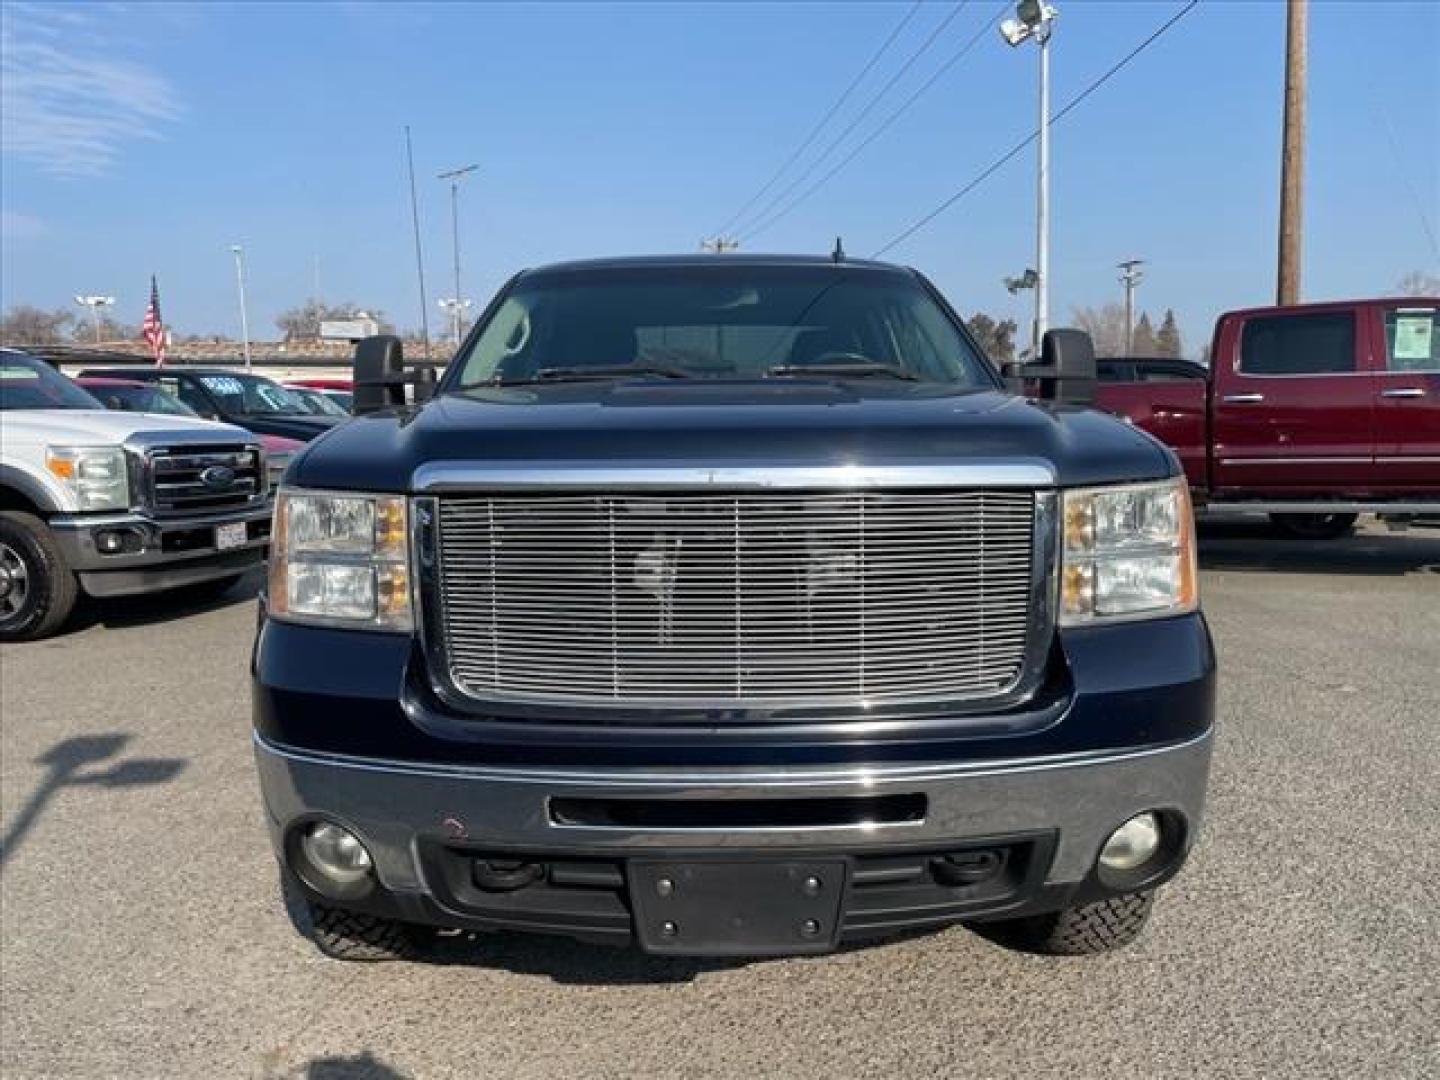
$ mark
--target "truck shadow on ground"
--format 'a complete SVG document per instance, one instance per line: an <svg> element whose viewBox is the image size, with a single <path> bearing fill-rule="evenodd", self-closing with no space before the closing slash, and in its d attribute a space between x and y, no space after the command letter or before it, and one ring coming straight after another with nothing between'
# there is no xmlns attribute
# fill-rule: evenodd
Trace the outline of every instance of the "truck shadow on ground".
<svg viewBox="0 0 1440 1080"><path fill-rule="evenodd" d="M223 589L214 584L190 586L155 594L105 599L85 599L67 623L63 633L71 633L97 625L108 627L142 627L183 617L254 602L263 583L263 574L257 571L248 574L234 585Z"/></svg>
<svg viewBox="0 0 1440 1080"><path fill-rule="evenodd" d="M1281 536L1264 521L1201 521L1197 529L1200 569L1279 573L1319 573L1366 576L1440 575L1440 531L1415 529L1397 533L1367 531L1332 541L1298 541Z"/></svg>
<svg viewBox="0 0 1440 1080"><path fill-rule="evenodd" d="M175 778L186 766L186 760L175 758L131 758L111 763L106 769L92 768L115 757L132 738L127 733L76 736L57 743L34 761L46 767L46 775L9 823L0 842L0 872L4 869L53 797L64 788L79 787L128 788L166 783Z"/></svg>
<svg viewBox="0 0 1440 1080"><path fill-rule="evenodd" d="M335 1056L311 1059L298 1072L281 1074L286 1077L294 1077L298 1080L409 1080L409 1075L395 1070L368 1050L355 1055Z"/></svg>

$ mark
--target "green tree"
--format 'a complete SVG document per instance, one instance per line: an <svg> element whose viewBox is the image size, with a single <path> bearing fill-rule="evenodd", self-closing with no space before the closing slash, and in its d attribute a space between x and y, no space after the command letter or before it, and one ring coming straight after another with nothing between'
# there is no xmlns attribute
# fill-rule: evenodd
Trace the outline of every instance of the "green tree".
<svg viewBox="0 0 1440 1080"><path fill-rule="evenodd" d="M1134 328L1130 355L1142 357L1157 355L1158 345L1155 332L1147 313L1142 313Z"/></svg>
<svg viewBox="0 0 1440 1080"><path fill-rule="evenodd" d="M996 320L982 312L978 312L966 321L966 325L991 361L997 364L1013 361L1015 352L1015 335L1018 330L1018 323L1012 319Z"/></svg>
<svg viewBox="0 0 1440 1080"><path fill-rule="evenodd" d="M1181 336L1173 309L1167 308L1164 315L1161 326L1155 338L1157 355L1166 357L1181 358L1183 354Z"/></svg>

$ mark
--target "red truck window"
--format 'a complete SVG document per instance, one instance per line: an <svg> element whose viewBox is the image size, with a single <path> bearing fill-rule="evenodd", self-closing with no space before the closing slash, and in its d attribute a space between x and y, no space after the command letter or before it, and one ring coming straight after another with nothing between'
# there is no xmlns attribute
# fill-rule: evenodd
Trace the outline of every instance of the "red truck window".
<svg viewBox="0 0 1440 1080"><path fill-rule="evenodd" d="M1437 311L1433 308L1400 308L1385 311L1386 359L1387 370L1394 372L1440 371L1440 328L1437 324Z"/></svg>
<svg viewBox="0 0 1440 1080"><path fill-rule="evenodd" d="M1352 312L1340 312L1256 317L1246 321L1242 336L1240 369L1242 373L1254 375L1303 375L1351 372L1356 369L1355 320Z"/></svg>

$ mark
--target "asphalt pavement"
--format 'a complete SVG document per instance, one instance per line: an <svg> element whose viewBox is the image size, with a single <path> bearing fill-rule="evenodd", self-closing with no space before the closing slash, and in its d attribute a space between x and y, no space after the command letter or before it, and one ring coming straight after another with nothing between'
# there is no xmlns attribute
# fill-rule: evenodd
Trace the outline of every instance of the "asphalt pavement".
<svg viewBox="0 0 1440 1080"><path fill-rule="evenodd" d="M0 1071L6 1077L570 1077L696 1076L1219 1077L1416 1077L1440 1075L1440 679L1440 533L1388 534L1374 526L1352 540L1307 546L1273 538L1262 524L1215 524L1203 530L1203 594L1221 656L1221 724L1207 826L1191 866L1163 894L1147 933L1133 948L1100 958L1054 959L1011 953L962 927L817 958L733 964L662 960L564 941L509 936L444 942L426 962L365 966L326 961L295 933L279 900L251 762L246 664L254 625L253 582L200 609L170 598L91 605L73 631L47 642L0 647Z"/></svg>

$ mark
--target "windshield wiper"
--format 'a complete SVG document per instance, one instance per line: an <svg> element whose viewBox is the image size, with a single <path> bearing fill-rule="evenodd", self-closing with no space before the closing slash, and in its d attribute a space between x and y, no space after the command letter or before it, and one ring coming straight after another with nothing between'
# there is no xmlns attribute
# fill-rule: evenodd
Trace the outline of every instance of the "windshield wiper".
<svg viewBox="0 0 1440 1080"><path fill-rule="evenodd" d="M595 381L622 378L632 376L650 376L673 379L683 379L691 377L689 373L679 368L643 363L627 364L553 367L539 369L533 376L517 379L496 379L491 384L506 386L550 382Z"/></svg>
<svg viewBox="0 0 1440 1080"><path fill-rule="evenodd" d="M801 377L809 375L836 378L854 378L881 377L909 381L920 381L917 376L901 368L880 362L860 361L845 361L843 362L804 364L783 364L771 368L765 373L771 377Z"/></svg>

